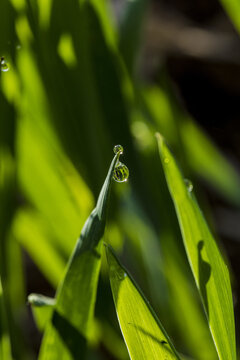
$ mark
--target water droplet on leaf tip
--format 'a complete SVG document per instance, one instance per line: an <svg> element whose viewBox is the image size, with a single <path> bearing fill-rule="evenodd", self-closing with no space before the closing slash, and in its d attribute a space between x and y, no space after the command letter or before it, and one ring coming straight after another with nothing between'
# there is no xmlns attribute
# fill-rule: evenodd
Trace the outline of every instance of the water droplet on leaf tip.
<svg viewBox="0 0 240 360"><path fill-rule="evenodd" d="M193 190L193 186L192 182L188 179L184 179L184 181L188 191L191 192Z"/></svg>
<svg viewBox="0 0 240 360"><path fill-rule="evenodd" d="M114 153L117 154L123 154L123 147L120 145L115 145L113 149Z"/></svg>
<svg viewBox="0 0 240 360"><path fill-rule="evenodd" d="M129 171L127 167L127 166L120 162L119 161L115 168L113 174L113 179L117 182L121 183L122 182L126 182L128 179L129 175Z"/></svg>

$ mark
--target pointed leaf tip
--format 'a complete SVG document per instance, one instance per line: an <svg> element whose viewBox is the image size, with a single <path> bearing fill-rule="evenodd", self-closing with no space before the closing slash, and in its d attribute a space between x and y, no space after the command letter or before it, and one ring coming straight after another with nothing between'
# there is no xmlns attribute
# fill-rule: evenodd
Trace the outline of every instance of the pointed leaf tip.
<svg viewBox="0 0 240 360"><path fill-rule="evenodd" d="M166 358L170 360L180 360L179 356L151 306L140 289L137 285L132 277L124 267L120 263L110 246L105 246L109 269L109 274L112 292L119 323L128 351L131 359L134 360L142 359L165 360Z"/></svg>

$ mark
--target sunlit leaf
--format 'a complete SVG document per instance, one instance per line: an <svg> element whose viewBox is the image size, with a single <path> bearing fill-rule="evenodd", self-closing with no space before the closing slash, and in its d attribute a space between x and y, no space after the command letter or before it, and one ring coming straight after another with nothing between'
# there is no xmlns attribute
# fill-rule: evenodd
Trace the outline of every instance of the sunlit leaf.
<svg viewBox="0 0 240 360"><path fill-rule="evenodd" d="M79 231L79 226L83 225L84 221L92 206L93 202L93 198L91 193L74 166L64 152L61 145L48 120L49 116L47 109L46 100L35 64L28 53L23 51L19 57L19 65L22 72L23 67L28 67L28 71L23 71L22 77L23 81L22 108L21 119L18 126L17 146L18 160L18 177L21 188L25 196L36 208L45 219L52 237L59 248L68 255L71 253L74 243ZM38 256L38 251L36 251L35 258ZM26 106L31 102L31 107Z"/></svg>
<svg viewBox="0 0 240 360"><path fill-rule="evenodd" d="M28 297L28 302L31 306L35 322L39 330L42 331L44 330L47 324L50 320L52 316L52 312L53 312L56 301L54 298L47 297L39 294L30 294Z"/></svg>
<svg viewBox="0 0 240 360"><path fill-rule="evenodd" d="M179 343L186 348L195 360L217 360L217 355L207 323L205 319L204 313L200 303L200 299L196 299L197 291L193 287L195 284L189 281L189 275L187 271L185 262L183 262L182 255L176 243L176 239L169 233L164 244L163 252L164 262L164 271L169 291L169 305L171 313L173 317L174 325L175 329L179 329ZM161 241L163 240L161 236Z"/></svg>
<svg viewBox="0 0 240 360"><path fill-rule="evenodd" d="M24 248L28 253L49 282L56 288L57 287L65 269L65 262L60 254L58 249L54 243L54 241L51 241L52 233L48 227L45 219L40 214L35 211L26 209L18 212L15 217L12 231L13 231L14 236L17 240Z"/></svg>
<svg viewBox="0 0 240 360"><path fill-rule="evenodd" d="M110 282L119 323L131 360L144 359L162 360L169 359L180 359L170 339L169 338L151 306L130 275L119 262L113 253L110 247L106 246L106 251L109 269Z"/></svg>
<svg viewBox="0 0 240 360"><path fill-rule="evenodd" d="M157 135L160 155L168 186L175 206L185 246L189 261L203 304L215 345L220 359L224 360L228 359L235 360L236 358L235 331L231 287L228 269L223 259L216 243L211 233L194 196L192 189L192 185L188 180L184 180L180 171L174 159L163 138L159 134Z"/></svg>

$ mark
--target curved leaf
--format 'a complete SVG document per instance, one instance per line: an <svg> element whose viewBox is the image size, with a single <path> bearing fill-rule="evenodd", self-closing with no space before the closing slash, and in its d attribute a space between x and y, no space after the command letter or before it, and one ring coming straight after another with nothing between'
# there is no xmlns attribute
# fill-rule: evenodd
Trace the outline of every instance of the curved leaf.
<svg viewBox="0 0 240 360"><path fill-rule="evenodd" d="M203 304L215 345L220 359L223 360L229 359L236 360L235 330L230 279L228 270L215 241L211 233L195 198L192 192L192 185L183 179L182 175L177 165L162 136L159 133L157 137L158 141L160 155L168 186L174 203L184 242L188 258Z"/></svg>

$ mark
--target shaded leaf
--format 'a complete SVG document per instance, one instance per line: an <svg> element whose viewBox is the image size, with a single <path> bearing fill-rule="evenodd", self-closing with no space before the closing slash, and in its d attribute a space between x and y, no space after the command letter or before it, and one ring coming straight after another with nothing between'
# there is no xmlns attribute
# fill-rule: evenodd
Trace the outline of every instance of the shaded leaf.
<svg viewBox="0 0 240 360"><path fill-rule="evenodd" d="M203 178L205 178L215 189L215 187L228 199L233 203L240 205L240 179L239 175L231 164L228 162L217 148L200 128L189 119L185 119L180 126L180 130L185 150L186 159L194 172L198 174Z"/></svg>
<svg viewBox="0 0 240 360"><path fill-rule="evenodd" d="M127 68L131 76L136 67L138 58L140 51L140 47L146 10L147 10L148 0L136 0L134 1L129 1L125 3L122 16L121 15L120 34L120 38L119 47Z"/></svg>
<svg viewBox="0 0 240 360"><path fill-rule="evenodd" d="M40 352L40 359L57 359L61 358L68 359L84 358L85 351L93 316L99 272L101 260L102 237L105 229L107 203L113 171L120 154L116 154L112 162L107 176L98 199L97 205L85 223L67 267L65 276L57 291L55 308L50 322L47 326Z"/></svg>
<svg viewBox="0 0 240 360"><path fill-rule="evenodd" d="M6 314L6 310L4 302L3 292L2 288L1 277L0 279L0 358L3 360L10 360L12 359L11 350L10 340L8 330Z"/></svg>

